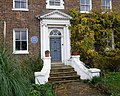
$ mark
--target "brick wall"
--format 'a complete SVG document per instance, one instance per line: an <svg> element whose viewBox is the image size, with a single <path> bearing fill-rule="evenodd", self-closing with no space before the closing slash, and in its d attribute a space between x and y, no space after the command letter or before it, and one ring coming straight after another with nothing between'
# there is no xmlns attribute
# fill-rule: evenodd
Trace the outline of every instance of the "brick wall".
<svg viewBox="0 0 120 96"><path fill-rule="evenodd" d="M112 5L113 11L118 12L120 12L120 0L112 0Z"/></svg>
<svg viewBox="0 0 120 96"><path fill-rule="evenodd" d="M92 10L97 11L99 12L101 8L101 0L92 0Z"/></svg>
<svg viewBox="0 0 120 96"><path fill-rule="evenodd" d="M79 11L80 7L80 0L64 0L65 5L64 3L65 6L65 10L69 10L69 9L73 8Z"/></svg>

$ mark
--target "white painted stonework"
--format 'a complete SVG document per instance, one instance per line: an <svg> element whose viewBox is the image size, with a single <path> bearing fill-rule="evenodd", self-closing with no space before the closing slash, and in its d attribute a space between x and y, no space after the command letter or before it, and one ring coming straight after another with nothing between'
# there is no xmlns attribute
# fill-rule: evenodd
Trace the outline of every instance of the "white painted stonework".
<svg viewBox="0 0 120 96"><path fill-rule="evenodd" d="M61 33L61 59L62 63L67 64L67 62L70 58L70 32L68 28L70 24L70 22L71 16L68 15L60 11L56 10L53 11L41 16L42 15L38 15L37 18L40 19L40 30L41 38L40 36L41 40L41 59L45 57L45 50L50 50L50 31L53 29L58 29Z"/></svg>
<svg viewBox="0 0 120 96"><path fill-rule="evenodd" d="M82 61L81 62L79 58L80 58L79 54L78 56L72 56L71 66L72 66L77 73L79 76L80 74L80 79L86 80L90 80L94 77L100 77L100 74L101 70L96 68L92 68L88 69L84 64Z"/></svg>
<svg viewBox="0 0 120 96"><path fill-rule="evenodd" d="M44 61L43 66L43 67L41 71L40 72L36 72L34 73L35 77L35 84L44 84L48 82L49 74L50 76L51 63L51 57L47 57L43 58L43 63Z"/></svg>

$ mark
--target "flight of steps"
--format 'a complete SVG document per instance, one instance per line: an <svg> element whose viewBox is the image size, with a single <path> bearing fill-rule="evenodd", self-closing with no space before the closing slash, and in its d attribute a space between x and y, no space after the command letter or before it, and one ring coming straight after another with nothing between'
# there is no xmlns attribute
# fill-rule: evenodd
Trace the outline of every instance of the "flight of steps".
<svg viewBox="0 0 120 96"><path fill-rule="evenodd" d="M76 71L74 71L74 69L70 66L62 64L52 64L51 69L49 80L49 82L56 83L63 83L72 82L76 82L80 81L80 77L81 76L77 75Z"/></svg>

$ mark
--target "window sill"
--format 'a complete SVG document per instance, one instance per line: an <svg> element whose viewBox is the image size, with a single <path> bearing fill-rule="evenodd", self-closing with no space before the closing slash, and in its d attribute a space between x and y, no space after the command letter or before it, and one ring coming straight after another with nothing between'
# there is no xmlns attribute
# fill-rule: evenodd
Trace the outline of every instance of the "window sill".
<svg viewBox="0 0 120 96"><path fill-rule="evenodd" d="M17 51L13 52L13 54L29 54L29 52L27 51Z"/></svg>
<svg viewBox="0 0 120 96"><path fill-rule="evenodd" d="M46 9L64 9L64 6L46 6Z"/></svg>
<svg viewBox="0 0 120 96"><path fill-rule="evenodd" d="M92 13L89 11L80 11L80 13Z"/></svg>
<svg viewBox="0 0 120 96"><path fill-rule="evenodd" d="M29 9L25 8L27 9L21 8L14 8L11 10L16 11L29 11Z"/></svg>

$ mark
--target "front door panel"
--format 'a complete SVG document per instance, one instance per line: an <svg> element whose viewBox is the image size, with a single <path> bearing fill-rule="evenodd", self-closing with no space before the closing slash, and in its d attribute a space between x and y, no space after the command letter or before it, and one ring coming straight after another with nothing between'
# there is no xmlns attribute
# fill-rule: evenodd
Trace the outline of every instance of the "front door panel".
<svg viewBox="0 0 120 96"><path fill-rule="evenodd" d="M50 37L50 53L52 62L60 62L61 60L61 37Z"/></svg>

